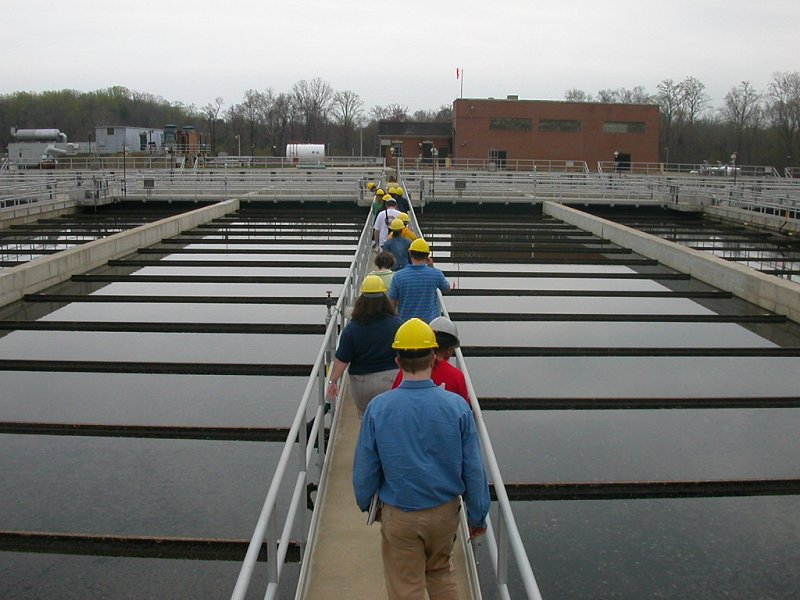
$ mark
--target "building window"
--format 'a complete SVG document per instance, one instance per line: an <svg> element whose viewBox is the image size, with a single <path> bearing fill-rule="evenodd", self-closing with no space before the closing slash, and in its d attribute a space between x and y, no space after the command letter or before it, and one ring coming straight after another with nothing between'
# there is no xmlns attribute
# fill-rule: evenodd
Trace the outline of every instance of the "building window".
<svg viewBox="0 0 800 600"><path fill-rule="evenodd" d="M539 120L539 132L581 132L581 121L577 120L567 120L547 119Z"/></svg>
<svg viewBox="0 0 800 600"><path fill-rule="evenodd" d="M107 127L107 135L112 136L114 135L114 129L113 127L109 127L108 129Z"/></svg>
<svg viewBox="0 0 800 600"><path fill-rule="evenodd" d="M603 126L603 133L645 133L645 122L626 122L604 121Z"/></svg>
<svg viewBox="0 0 800 600"><path fill-rule="evenodd" d="M532 120L525 118L495 118L490 119L489 126L490 129L500 130L523 131L532 131Z"/></svg>
<svg viewBox="0 0 800 600"><path fill-rule="evenodd" d="M396 157L402 157L403 155L403 146L402 142L397 142L393 144L392 145L390 151L393 156Z"/></svg>

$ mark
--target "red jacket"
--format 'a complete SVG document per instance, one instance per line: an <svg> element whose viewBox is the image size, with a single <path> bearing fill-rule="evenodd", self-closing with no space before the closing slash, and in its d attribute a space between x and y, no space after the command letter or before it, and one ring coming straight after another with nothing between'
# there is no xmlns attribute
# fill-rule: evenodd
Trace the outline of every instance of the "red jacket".
<svg viewBox="0 0 800 600"><path fill-rule="evenodd" d="M442 360L437 357L432 371L431 378L438 387L443 384L446 390L460 395L471 405L468 391L464 375L458 368L452 365L447 361ZM399 386L403 378L403 373L401 369L397 375L392 387L393 389Z"/></svg>

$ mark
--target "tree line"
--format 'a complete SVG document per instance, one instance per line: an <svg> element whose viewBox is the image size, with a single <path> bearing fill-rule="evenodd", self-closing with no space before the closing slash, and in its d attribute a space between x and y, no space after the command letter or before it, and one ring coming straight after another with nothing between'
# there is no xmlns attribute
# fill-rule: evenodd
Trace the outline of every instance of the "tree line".
<svg viewBox="0 0 800 600"><path fill-rule="evenodd" d="M246 154L257 156L283 155L287 143L325 143L330 154L339 155L378 154L377 126L379 120L420 121L451 121L452 107L443 106L437 110L409 112L408 107L400 104L377 105L367 110L362 98L352 90L337 91L327 81L318 78L296 82L288 92L276 92L270 88L263 91L247 89L241 102L227 106L221 96L202 107L167 101L161 97L118 86L91 92L71 90L48 91L40 93L18 92L0 96L0 142L4 150L12 139L10 127L39 129L56 128L67 134L70 142L90 140L96 126L124 126L161 128L165 125L191 126L208 134L213 153Z"/></svg>
<svg viewBox="0 0 800 600"><path fill-rule="evenodd" d="M568 101L657 104L660 108L661 125L660 136L660 156L662 161L675 163L730 162L732 154L736 154L737 164L774 166L780 168L800 163L800 72L775 72L765 90L757 90L749 81L742 81L727 92L720 106L714 107L705 85L697 78L689 76L681 81L665 79L658 84L655 93L649 93L642 85L633 88L603 89L593 96L579 89L569 89L563 97Z"/></svg>
<svg viewBox="0 0 800 600"><path fill-rule="evenodd" d="M72 142L89 140L96 126L124 125L159 128L171 123L208 132L213 155L221 152L260 155L281 155L287 143L324 143L332 155L378 155L377 127L379 120L451 122L452 106L444 105L434 110L419 110L410 114L408 107L398 103L366 109L363 99L352 90L336 91L328 81L319 78L298 81L287 92L248 89L240 102L228 105L221 96L202 107L167 101L161 97L119 86L91 92L64 90L37 93L19 92L0 96L0 143L4 149L11 140L10 128L59 128ZM661 119L660 160L673 163L728 162L735 152L738 164L784 166L797 165L800 160L800 72L774 73L765 90L758 90L746 80L731 88L719 107L714 107L703 83L691 75L680 81L664 79L652 94L642 86L600 90L594 96L576 88L565 91L565 101L659 104Z"/></svg>

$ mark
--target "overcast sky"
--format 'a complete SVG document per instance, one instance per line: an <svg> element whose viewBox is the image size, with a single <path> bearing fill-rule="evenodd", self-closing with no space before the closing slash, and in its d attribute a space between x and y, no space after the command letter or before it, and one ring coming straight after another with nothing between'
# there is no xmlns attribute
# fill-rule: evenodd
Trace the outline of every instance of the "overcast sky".
<svg viewBox="0 0 800 600"><path fill-rule="evenodd" d="M361 96L367 110L376 105L401 104L411 111L437 109L460 97L462 81L455 78L456 67L463 69L463 96L476 98L518 96L523 99L562 99L566 90L576 87L594 95L599 89L642 86L653 94L659 81L694 76L705 84L714 106L720 106L727 91L745 79L764 92L773 72L800 71L800 2L796 0L641 0L629 2L566 0L539 3L532 0L399 0L391 3L380 0L246 0L173 2L169 0L3 0L0 94L70 88L86 92L118 85L199 107L222 96L227 107L242 100L245 89L287 91L299 80L321 77L337 91L352 90Z"/></svg>

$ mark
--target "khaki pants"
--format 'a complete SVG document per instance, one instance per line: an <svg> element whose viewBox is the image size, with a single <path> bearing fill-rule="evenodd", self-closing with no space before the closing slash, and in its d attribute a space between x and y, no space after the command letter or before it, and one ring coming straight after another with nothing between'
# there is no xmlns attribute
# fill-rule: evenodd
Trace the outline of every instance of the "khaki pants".
<svg viewBox="0 0 800 600"><path fill-rule="evenodd" d="M363 375L349 375L350 394L354 401L360 419L362 418L368 404L375 396L392 389L392 385L398 372L397 367L395 369Z"/></svg>
<svg viewBox="0 0 800 600"><path fill-rule="evenodd" d="M382 552L388 596L390 600L424 600L426 588L431 600L458 600L457 586L450 561L459 521L459 498L434 508L418 511L404 511L388 505L383 505L381 518Z"/></svg>

